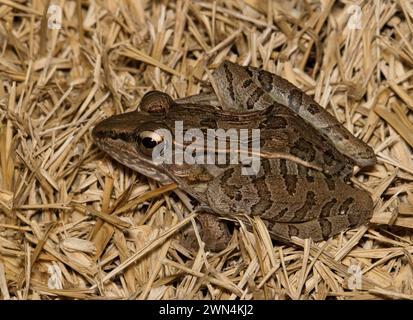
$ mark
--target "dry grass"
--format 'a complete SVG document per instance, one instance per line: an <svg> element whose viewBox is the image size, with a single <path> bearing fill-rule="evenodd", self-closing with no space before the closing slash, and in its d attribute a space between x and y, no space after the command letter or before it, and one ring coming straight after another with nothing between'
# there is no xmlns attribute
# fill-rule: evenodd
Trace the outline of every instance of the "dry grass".
<svg viewBox="0 0 413 320"><path fill-rule="evenodd" d="M407 1L361 1L361 29L352 30L348 25L350 1L291 1L287 2L252 0L230 1L86 1L52 0L63 7L63 24L60 30L47 29L47 0L0 0L0 299L108 298L160 299L413 299L413 293L413 94L413 6ZM376 205L372 225L346 232L324 243L296 240L295 247L273 243L261 221L254 219L254 232L250 233L242 225L236 229L229 247L220 253L189 252L176 241L180 229L192 220L185 197L174 185L162 186L125 168L98 151L91 139L90 130L100 120L113 114L135 109L141 96L148 90L159 89L179 98L198 93L209 79L208 73L224 59L260 67L284 76L311 95L338 118L352 132L374 147L379 160L375 168L358 173L353 181L372 192ZM362 287L353 289L349 286L354 266L362 269Z"/></svg>

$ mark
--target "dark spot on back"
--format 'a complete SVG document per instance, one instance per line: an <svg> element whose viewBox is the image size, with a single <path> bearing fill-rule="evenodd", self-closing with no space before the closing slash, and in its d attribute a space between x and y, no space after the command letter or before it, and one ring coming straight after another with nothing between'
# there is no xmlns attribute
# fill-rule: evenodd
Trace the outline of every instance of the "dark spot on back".
<svg viewBox="0 0 413 320"><path fill-rule="evenodd" d="M265 71L261 71L258 76L258 80L264 90L264 91L269 92L273 89L272 81L273 79L271 73Z"/></svg>
<svg viewBox="0 0 413 320"><path fill-rule="evenodd" d="M275 215L274 214L274 219L277 220L281 220L288 211L288 208L284 208Z"/></svg>
<svg viewBox="0 0 413 320"><path fill-rule="evenodd" d="M334 160L334 156L331 150L327 150L323 153L323 157L325 164L326 162L327 166L331 166Z"/></svg>
<svg viewBox="0 0 413 320"><path fill-rule="evenodd" d="M292 224L289 224L288 227L288 234L291 238L293 236L297 236L299 235L299 231L297 227Z"/></svg>
<svg viewBox="0 0 413 320"><path fill-rule="evenodd" d="M253 82L251 79L247 79L247 81L246 79L242 85L243 88L245 89L249 87Z"/></svg>
<svg viewBox="0 0 413 320"><path fill-rule="evenodd" d="M309 113L312 113L310 114L314 115L320 112L320 107L314 104L310 104L307 109Z"/></svg>
<svg viewBox="0 0 413 320"><path fill-rule="evenodd" d="M326 173L324 173L325 178L324 180L329 190L331 191L335 190L335 181L332 176Z"/></svg>
<svg viewBox="0 0 413 320"><path fill-rule="evenodd" d="M272 115L280 114L284 114L287 112L284 110L288 110L285 106L278 104L275 103L266 109L268 110L267 114Z"/></svg>
<svg viewBox="0 0 413 320"><path fill-rule="evenodd" d="M268 187L266 183L266 173L270 172L271 169L268 161L262 161L262 166L261 170L263 174L253 180L256 190L260 197L260 201L251 207L251 211L255 214L262 214L267 212L272 208L273 202L271 196L271 192Z"/></svg>
<svg viewBox="0 0 413 320"><path fill-rule="evenodd" d="M242 186L239 180L238 178L237 180L237 175L234 175L234 168L229 168L222 174L220 186L221 186L222 192L224 194L234 201L235 198L237 193L238 193Z"/></svg>
<svg viewBox="0 0 413 320"><path fill-rule="evenodd" d="M287 121L284 117L280 116L275 116L271 118L273 125L275 129L283 129L287 127Z"/></svg>
<svg viewBox="0 0 413 320"><path fill-rule="evenodd" d="M325 218L333 215L331 211L333 207L337 202L337 201L334 197L333 199L326 203L325 203L321 209L320 216L321 218Z"/></svg>
<svg viewBox="0 0 413 320"><path fill-rule="evenodd" d="M312 191L308 191L306 194L306 199L302 207L295 211L294 216L294 221L305 221L304 217L305 218L308 212L309 213L310 213L312 208L314 207L316 203L315 200L315 193Z"/></svg>
<svg viewBox="0 0 413 320"><path fill-rule="evenodd" d="M285 173L286 175L288 171L287 170L286 160L284 159L280 159L279 162L280 170L281 174L285 175Z"/></svg>
<svg viewBox="0 0 413 320"><path fill-rule="evenodd" d="M313 147L313 145L303 138L301 137L295 141L293 146L291 148L290 152L301 159L312 162L315 158L316 152Z"/></svg>
<svg viewBox="0 0 413 320"><path fill-rule="evenodd" d="M312 183L314 183L315 180L313 176L307 174L306 177L307 182Z"/></svg>
<svg viewBox="0 0 413 320"><path fill-rule="evenodd" d="M297 165L298 175L301 177L305 177L307 182L312 183L314 183L315 179L314 176L310 175L312 174L312 170L302 165L298 164Z"/></svg>
<svg viewBox="0 0 413 320"><path fill-rule="evenodd" d="M289 195L294 195L296 191L297 181L297 176L293 174L289 174L287 168L286 159L282 159L279 161L280 165L280 170L285 187Z"/></svg>
<svg viewBox="0 0 413 320"><path fill-rule="evenodd" d="M351 198L348 198L340 205L338 213L341 215L347 215L349 210L352 203L354 203L354 198L350 197Z"/></svg>
<svg viewBox="0 0 413 320"><path fill-rule="evenodd" d="M342 137L343 135L344 139L349 140L350 138L349 134L347 130L347 129L343 132L342 133ZM338 125L336 125L342 127L342 125L340 124Z"/></svg>
<svg viewBox="0 0 413 320"><path fill-rule="evenodd" d="M332 227L331 222L327 219L320 219L319 221L323 237L325 239L329 238L331 235Z"/></svg>
<svg viewBox="0 0 413 320"><path fill-rule="evenodd" d="M221 180L225 185L228 184L229 179L231 178L234 172L234 168L230 168L224 172L222 176Z"/></svg>
<svg viewBox="0 0 413 320"><path fill-rule="evenodd" d="M302 102L302 93L301 91L297 89L292 89L288 97L288 104L290 108L296 112L300 109Z"/></svg>
<svg viewBox="0 0 413 320"><path fill-rule="evenodd" d="M255 107L255 103L258 101L261 96L265 94L265 92L261 89L263 88L257 87L252 93L248 99L246 105L247 105L247 109L250 110L254 108Z"/></svg>
<svg viewBox="0 0 413 320"><path fill-rule="evenodd" d="M249 68L251 67L246 67L245 69L246 73L250 76L248 77L252 77L253 75L253 71Z"/></svg>

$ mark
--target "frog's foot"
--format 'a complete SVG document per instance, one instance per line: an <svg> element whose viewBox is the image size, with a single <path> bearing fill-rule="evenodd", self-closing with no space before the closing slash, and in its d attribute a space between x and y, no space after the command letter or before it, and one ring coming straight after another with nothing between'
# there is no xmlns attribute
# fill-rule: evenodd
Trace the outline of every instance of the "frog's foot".
<svg viewBox="0 0 413 320"><path fill-rule="evenodd" d="M303 239L312 238L315 242L325 240L349 228L355 228L367 223L371 216L363 215L356 216L354 215L337 215L308 221L299 223L289 223L267 222L267 225L274 238L289 239L293 236L295 236Z"/></svg>
<svg viewBox="0 0 413 320"><path fill-rule="evenodd" d="M227 247L231 237L227 224L221 220L215 215L206 212L202 212L197 216L196 220L198 229L201 239L205 244L205 249L214 252L223 250ZM196 237L195 232L192 225L183 231L182 235L181 244L186 248L194 250L198 250L199 246Z"/></svg>

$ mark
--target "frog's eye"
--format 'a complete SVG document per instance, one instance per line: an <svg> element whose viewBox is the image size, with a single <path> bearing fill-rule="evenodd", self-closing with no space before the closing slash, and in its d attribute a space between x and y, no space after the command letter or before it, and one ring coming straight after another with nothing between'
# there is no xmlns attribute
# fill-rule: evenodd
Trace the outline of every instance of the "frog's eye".
<svg viewBox="0 0 413 320"><path fill-rule="evenodd" d="M143 152L144 154L151 155L154 148L163 141L163 140L162 136L152 131L144 131L140 133L139 132L138 138L138 142L137 140L139 150Z"/></svg>

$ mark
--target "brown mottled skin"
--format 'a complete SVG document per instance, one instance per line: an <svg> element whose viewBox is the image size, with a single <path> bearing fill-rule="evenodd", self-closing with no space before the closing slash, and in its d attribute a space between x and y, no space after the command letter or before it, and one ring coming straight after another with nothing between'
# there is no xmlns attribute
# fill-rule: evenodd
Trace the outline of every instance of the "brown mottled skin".
<svg viewBox="0 0 413 320"><path fill-rule="evenodd" d="M159 92L150 92L142 98L140 110L111 117L98 124L93 131L93 136L99 147L123 164L161 182L175 181L182 188L218 215L247 221L246 216L259 215L267 225L274 238L289 240L292 235L317 241L328 238L350 227L357 227L367 222L372 215L373 201L366 191L351 186L347 183L355 163L362 167L374 164L376 160L372 149L362 141L353 136L333 117L308 96L286 80L268 72L249 67L244 67L225 61L214 73L218 96L224 110L197 103L203 99L202 95L190 97L185 101L175 102L166 94ZM184 131L190 128L199 128L205 133L207 129L260 129L260 141L261 163L258 175L241 175L241 165L226 164L220 165L155 164L143 139L158 129L169 129L173 134L176 121L183 121ZM163 139L153 135L155 145ZM227 149L221 152L234 151Z"/></svg>

